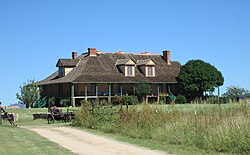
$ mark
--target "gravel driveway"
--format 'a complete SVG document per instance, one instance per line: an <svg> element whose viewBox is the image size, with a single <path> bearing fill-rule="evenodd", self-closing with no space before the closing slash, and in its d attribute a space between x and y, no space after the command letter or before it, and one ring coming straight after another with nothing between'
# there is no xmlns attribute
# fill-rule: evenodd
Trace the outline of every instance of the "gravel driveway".
<svg viewBox="0 0 250 155"><path fill-rule="evenodd" d="M48 139L51 141L56 143L63 147L68 149L77 154L84 155L167 155L163 152L148 149L133 145L117 141L116 140L101 136L97 135L84 131L69 127L57 127L48 126L44 127L22 127L31 130Z"/></svg>

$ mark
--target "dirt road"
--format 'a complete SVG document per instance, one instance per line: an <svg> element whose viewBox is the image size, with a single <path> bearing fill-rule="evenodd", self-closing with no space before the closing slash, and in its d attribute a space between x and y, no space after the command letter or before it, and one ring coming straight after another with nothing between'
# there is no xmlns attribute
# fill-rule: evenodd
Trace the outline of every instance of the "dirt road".
<svg viewBox="0 0 250 155"><path fill-rule="evenodd" d="M167 155L163 152L152 150L121 142L111 139L90 133L80 130L69 127L54 127L49 126L45 127L23 127L25 128L36 132L42 136L58 144L63 147L68 149L77 154L84 155L163 155Z"/></svg>

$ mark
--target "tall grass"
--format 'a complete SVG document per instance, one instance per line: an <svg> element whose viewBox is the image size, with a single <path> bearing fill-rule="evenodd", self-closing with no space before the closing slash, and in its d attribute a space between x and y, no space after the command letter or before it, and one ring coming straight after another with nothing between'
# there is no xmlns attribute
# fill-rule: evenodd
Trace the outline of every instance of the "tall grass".
<svg viewBox="0 0 250 155"><path fill-rule="evenodd" d="M149 139L175 145L183 145L196 147L208 151L214 151L221 152L250 154L250 106L245 104L232 104L228 106L220 106L216 105L212 106L207 106L201 105L200 107L187 110L179 106L174 105L164 106L151 106L144 104L141 109L136 106L132 106L128 109L105 109L90 111L90 105L87 104L83 106L81 111L77 115L74 125L97 129L105 132L124 135L129 137L143 139Z"/></svg>

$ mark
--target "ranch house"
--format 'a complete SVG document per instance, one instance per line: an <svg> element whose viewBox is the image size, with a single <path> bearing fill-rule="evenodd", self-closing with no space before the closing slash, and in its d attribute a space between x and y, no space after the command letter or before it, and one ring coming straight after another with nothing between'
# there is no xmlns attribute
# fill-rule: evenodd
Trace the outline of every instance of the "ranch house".
<svg viewBox="0 0 250 155"><path fill-rule="evenodd" d="M78 52L72 52L72 58L68 59L60 58L56 64L57 70L51 75L37 83L42 90L42 97L55 97L63 99L70 99L72 106L79 105L81 100L100 99L106 99L109 103L112 97L126 95L135 95L135 84L138 83L145 82L150 84L152 88L152 94L148 95L146 99L159 101L159 96L169 96L172 100L177 94L177 82L176 77L178 76L181 66L179 62L170 60L170 51L163 51L163 55L157 54L151 54L148 52L142 52L138 54L127 53L120 51L113 53L99 51L94 48L88 48L88 51L78 56Z"/></svg>

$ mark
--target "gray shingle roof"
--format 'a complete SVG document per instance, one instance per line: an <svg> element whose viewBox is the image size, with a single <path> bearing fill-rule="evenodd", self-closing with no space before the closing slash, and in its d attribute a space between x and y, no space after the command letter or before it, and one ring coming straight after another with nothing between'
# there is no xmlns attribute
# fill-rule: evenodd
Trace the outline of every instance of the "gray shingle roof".
<svg viewBox="0 0 250 155"><path fill-rule="evenodd" d="M58 78L58 73L57 71L48 77L41 81L36 84L43 85L57 83L84 83L107 82L120 83L124 83L153 82L161 82L165 83L176 82L176 77L178 76L181 66L179 62L171 61L171 65L167 65L167 64L161 55L145 55L123 54L118 54L120 55L109 53L104 54L100 54L96 56L88 56L86 53L78 57L80 60L79 64L75 67L66 76ZM120 73L116 65L117 61L121 59L127 60L132 59L135 63L138 60L150 60L150 59L156 63L155 70L156 77L145 77L145 75L141 73L137 67L136 68L134 77L127 77L123 75L125 74Z"/></svg>
<svg viewBox="0 0 250 155"><path fill-rule="evenodd" d="M78 62L81 60L79 59L59 59L56 65L56 67L73 67L77 66Z"/></svg>
<svg viewBox="0 0 250 155"><path fill-rule="evenodd" d="M124 65L130 60L132 59L130 58L125 58L123 59L117 59L116 65Z"/></svg>

